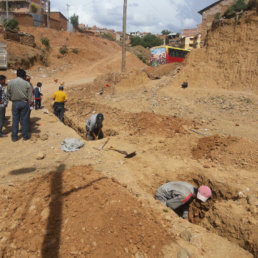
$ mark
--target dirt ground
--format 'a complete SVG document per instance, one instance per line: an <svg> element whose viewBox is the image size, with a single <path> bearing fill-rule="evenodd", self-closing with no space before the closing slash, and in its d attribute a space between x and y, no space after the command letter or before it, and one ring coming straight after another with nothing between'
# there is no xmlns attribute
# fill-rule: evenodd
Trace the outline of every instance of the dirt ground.
<svg viewBox="0 0 258 258"><path fill-rule="evenodd" d="M49 68L38 63L28 70L34 85L39 81L43 82L43 109L32 112L31 126L32 136L30 141L11 142L11 103L7 111L8 120L4 129L9 136L1 139L0 167L1 215L0 230L0 254L4 257L190 257L257 257L258 251L257 227L258 165L258 109L257 84L223 88L217 76L221 67L214 68L214 77L204 70L205 80L198 73L200 67L191 66L197 53L192 53L184 66L168 65L154 69L149 68L136 57L128 53L127 72L121 75L121 49L112 42L98 38L40 29L34 33L38 41L46 33L50 39ZM182 219L153 198L155 191L162 183L175 180L186 181L195 185L207 184L212 188L213 198L203 205L193 201L190 211L190 222ZM51 95L63 81L69 99L66 106L65 125L61 124L51 111ZM104 113L104 139L91 142L85 140L85 124L87 117L97 112ZM85 141L84 147L76 152L65 153L59 148L66 137L79 138ZM64 57L59 57L58 49L65 41L69 48L77 47L82 56L71 53ZM136 152L136 156L127 160L123 154L113 151L111 147L130 152ZM14 70L4 72L10 79L15 78ZM181 82L189 80L189 88L181 89ZM200 49L198 56L204 56L209 49ZM253 82L257 81L257 74L250 78L248 71L246 75ZM208 57L200 66L204 68L210 62ZM32 28L22 28L28 32L32 32ZM256 34L248 41L255 40ZM224 28L227 32L231 25Z"/></svg>

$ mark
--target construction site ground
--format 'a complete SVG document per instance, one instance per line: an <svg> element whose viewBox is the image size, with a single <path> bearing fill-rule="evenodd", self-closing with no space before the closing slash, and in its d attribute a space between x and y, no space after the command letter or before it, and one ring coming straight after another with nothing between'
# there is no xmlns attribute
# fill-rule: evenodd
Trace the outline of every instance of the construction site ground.
<svg viewBox="0 0 258 258"><path fill-rule="evenodd" d="M103 39L77 34L39 29L34 34L38 41L44 34L49 36L52 48L48 68L37 62L27 71L32 77L33 86L40 80L43 84L43 108L31 112L31 138L28 142L20 139L16 142L11 142L11 102L7 110L7 121L4 131L8 137L0 139L1 148L0 159L0 253L2 257L191 257L258 257L257 191L258 145L258 98L255 89L214 87L214 79L208 76L205 85L189 82L188 88L182 88L183 76L188 71L188 79L192 76L189 65L172 64L157 68L149 68L131 53L127 53L127 73L121 74L121 48L114 43ZM213 192L212 199L205 203L193 202L190 208L190 221L184 220L154 198L155 189L169 181L185 181L197 185L208 184ZM86 141L85 122L96 111L104 114L104 139L96 141ZM52 113L52 94L62 82L68 95L64 125ZM66 137L83 139L86 144L77 152L63 152L60 145ZM71 53L64 57L58 55L58 48L65 42L69 42L69 48L79 48L79 55ZM127 159L123 154L116 152L112 148L129 152L136 152L136 156ZM2 71L9 79L15 78L15 70ZM22 28L27 32L33 32L33 28Z"/></svg>

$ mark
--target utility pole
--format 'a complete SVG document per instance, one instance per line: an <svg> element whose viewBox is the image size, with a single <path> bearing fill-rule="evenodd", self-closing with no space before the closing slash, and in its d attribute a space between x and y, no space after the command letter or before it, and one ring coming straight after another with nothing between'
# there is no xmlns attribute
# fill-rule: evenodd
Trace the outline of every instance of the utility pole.
<svg viewBox="0 0 258 258"><path fill-rule="evenodd" d="M6 0L6 20L8 20L8 0Z"/></svg>
<svg viewBox="0 0 258 258"><path fill-rule="evenodd" d="M70 5L68 3L66 4L67 8L67 19L68 17L67 29L69 32L69 9Z"/></svg>
<svg viewBox="0 0 258 258"><path fill-rule="evenodd" d="M48 0L48 5L47 18L47 27L50 28L50 0Z"/></svg>
<svg viewBox="0 0 258 258"><path fill-rule="evenodd" d="M126 60L126 22L127 6L127 0L124 0L123 15L123 36L122 41L123 39L122 44L122 72L125 72Z"/></svg>

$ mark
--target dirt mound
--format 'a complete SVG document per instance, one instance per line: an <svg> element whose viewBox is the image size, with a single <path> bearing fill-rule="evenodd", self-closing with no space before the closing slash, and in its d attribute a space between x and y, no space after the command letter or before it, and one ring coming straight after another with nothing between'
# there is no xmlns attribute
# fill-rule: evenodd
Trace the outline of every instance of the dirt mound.
<svg viewBox="0 0 258 258"><path fill-rule="evenodd" d="M163 246L173 240L157 220L153 211L145 208L142 203L138 201L128 193L125 186L120 185L117 181L109 179L100 174L95 172L89 167L76 167L66 171L61 164L57 170L45 176L33 180L24 184L1 188L1 220L0 225L1 247L0 252L3 257L14 257L39 256L41 252L42 257L73 257L130 257L134 255L152 257L158 257Z"/></svg>
<svg viewBox="0 0 258 258"><path fill-rule="evenodd" d="M154 67L153 66L147 67L144 70L150 79L154 80L155 79L159 79L163 76L174 76L178 72L180 71L181 63L169 63L171 64L167 64Z"/></svg>
<svg viewBox="0 0 258 258"><path fill-rule="evenodd" d="M197 144L197 146L192 149L193 158L198 159L208 159L212 161L216 161L224 165L234 165L239 167L243 167L256 168L258 164L258 149L256 143L245 139L238 139L240 138L230 136L226 137L222 137L218 135L208 137L200 138Z"/></svg>
<svg viewBox="0 0 258 258"><path fill-rule="evenodd" d="M184 134L187 132L183 129L183 125L190 123L188 122L187 122L182 119L175 117L168 117L152 113L140 112L142 113L132 114L130 115L127 121L127 124L133 133L133 135L143 135L141 134L150 135L154 135L164 137L173 137L176 133L180 134Z"/></svg>
<svg viewBox="0 0 258 258"><path fill-rule="evenodd" d="M239 89L249 89L257 93L257 83L258 78L256 61L258 56L257 44L258 32L258 16L252 12L250 13L246 13L240 20L239 24L235 26L235 19L230 20L227 24L219 27L215 30L208 33L206 46L204 48L193 50L187 58L186 60L186 64L177 78L175 83L179 85L186 80L189 82L189 86L197 87L210 88Z"/></svg>

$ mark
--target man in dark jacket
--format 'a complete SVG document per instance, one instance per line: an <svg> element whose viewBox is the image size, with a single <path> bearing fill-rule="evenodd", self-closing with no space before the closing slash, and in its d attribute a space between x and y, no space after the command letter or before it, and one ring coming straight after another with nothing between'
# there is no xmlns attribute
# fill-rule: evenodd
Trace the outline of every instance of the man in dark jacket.
<svg viewBox="0 0 258 258"><path fill-rule="evenodd" d="M8 83L7 94L8 98L12 101L12 119L13 117L12 126L12 141L18 141L18 129L19 121L21 121L22 131L22 135L24 140L28 140L30 138L29 133L29 123L30 105L33 105L34 102L30 84L26 80L26 72L22 69L17 69L17 79L12 80Z"/></svg>

